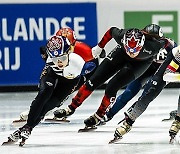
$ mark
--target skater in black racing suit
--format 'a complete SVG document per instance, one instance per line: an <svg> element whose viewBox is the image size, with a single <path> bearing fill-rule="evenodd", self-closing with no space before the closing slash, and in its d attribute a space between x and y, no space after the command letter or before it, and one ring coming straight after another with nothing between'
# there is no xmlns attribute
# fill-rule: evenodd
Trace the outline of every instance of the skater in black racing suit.
<svg viewBox="0 0 180 154"><path fill-rule="evenodd" d="M171 50L171 51L167 56L166 60L163 63L159 68L154 75L148 82L145 86L144 90L142 94L138 99L125 113L125 117L121 126L117 128L116 128L114 136L116 137L110 142L114 142L117 140L122 138L122 136L129 132L131 130L132 126L135 121L147 108L150 103L151 102L158 96L163 89L169 82L164 81L163 78L167 73L172 72L178 72L180 71L179 67L180 61L180 56L179 52L180 48L176 47ZM178 105L178 109L177 114L171 128L170 129L169 133L172 138L173 139L178 132L180 128L180 108Z"/></svg>
<svg viewBox="0 0 180 154"><path fill-rule="evenodd" d="M98 87L110 78L111 78L107 85L105 90L105 94L102 100L101 104L96 113L91 116L87 119L84 122L87 127L91 127L97 124L101 120L104 115L106 110L110 104L114 102L116 95L117 91L132 81L136 79L144 73L149 67L152 63L154 58L160 50L168 47L172 48L167 39L161 36L163 35L160 28L158 29L159 31L160 37L157 36L142 30L136 28L126 29L120 29L116 27L111 27L105 34L99 43L93 49L96 53L100 53L107 43L108 43L113 37L118 44L108 55L99 66L95 72L90 78L79 90L76 96L72 99L72 103L68 106L71 110L75 111L76 108L80 106L87 97Z"/></svg>
<svg viewBox="0 0 180 154"><path fill-rule="evenodd" d="M78 85L82 75L83 76L95 70L96 64L92 62L85 62L83 58L77 54L72 51L71 45L69 41L66 37L56 35L50 38L47 43L46 47L46 51L48 56L46 62L46 64L42 72L40 79L39 91L36 97L32 102L28 116L27 122L24 126L20 128L8 137L8 142L17 142L21 138L20 146L24 145L26 139L28 139L33 129L41 120L47 112L60 105L60 101L61 102L70 94L74 91Z"/></svg>

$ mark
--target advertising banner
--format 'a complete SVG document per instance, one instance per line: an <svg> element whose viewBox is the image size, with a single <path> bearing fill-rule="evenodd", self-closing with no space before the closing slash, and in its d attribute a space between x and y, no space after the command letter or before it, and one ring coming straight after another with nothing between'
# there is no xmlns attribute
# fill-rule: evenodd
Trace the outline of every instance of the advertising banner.
<svg viewBox="0 0 180 154"><path fill-rule="evenodd" d="M165 36L174 39L177 43L178 41L178 12L176 11L125 11L124 14L124 26L125 28L136 27L141 29L145 27L144 26L149 24L151 23L155 23L161 26L162 29ZM140 23L139 21L140 19Z"/></svg>
<svg viewBox="0 0 180 154"><path fill-rule="evenodd" d="M77 39L86 43L92 46L97 45L97 24L96 3L55 3L53 4L1 4L0 7L0 73L1 78L0 82L0 86L17 85L37 85L39 80L39 76L44 65L44 61L41 58L39 50L40 46L45 45L48 38L54 34L59 28L64 27L71 27L75 32Z"/></svg>

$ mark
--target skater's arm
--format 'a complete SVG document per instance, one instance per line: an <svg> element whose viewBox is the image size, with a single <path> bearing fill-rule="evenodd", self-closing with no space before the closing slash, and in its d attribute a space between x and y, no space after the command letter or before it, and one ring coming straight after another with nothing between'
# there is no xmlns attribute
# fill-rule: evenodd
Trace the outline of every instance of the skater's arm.
<svg viewBox="0 0 180 154"><path fill-rule="evenodd" d="M179 59L180 55L180 46L176 47L172 50L174 56L172 60L168 66L167 67L165 72L163 76L163 80L165 81L174 82L180 82L180 74L178 73L174 73L178 70L180 63L180 57Z"/></svg>
<svg viewBox="0 0 180 154"><path fill-rule="evenodd" d="M165 81L172 82L180 82L180 74L178 73L166 73L163 77L164 82Z"/></svg>
<svg viewBox="0 0 180 154"><path fill-rule="evenodd" d="M118 37L120 37L123 30L124 29L120 29L116 27L112 27L109 29L108 30L104 35L101 40L98 44L98 45L100 48L104 48L107 43L113 38L114 38L119 45L121 42L120 40L122 40Z"/></svg>
<svg viewBox="0 0 180 154"><path fill-rule="evenodd" d="M102 38L98 44L97 46L96 44L96 46L92 48L92 54L94 58L95 58L99 57L103 50L103 49L108 42L109 42L113 37L118 44L119 44L123 43L121 41L123 35L122 34L123 29L120 29L116 27L111 27L111 28L107 30L107 31Z"/></svg>

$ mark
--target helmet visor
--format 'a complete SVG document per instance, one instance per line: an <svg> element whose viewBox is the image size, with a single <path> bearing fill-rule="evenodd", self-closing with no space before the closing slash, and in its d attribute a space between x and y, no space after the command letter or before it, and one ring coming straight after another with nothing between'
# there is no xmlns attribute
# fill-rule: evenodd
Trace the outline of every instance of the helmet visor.
<svg viewBox="0 0 180 154"><path fill-rule="evenodd" d="M63 55L56 57L51 58L53 62L58 68L62 69L67 66L69 60L69 56L68 55L70 54L63 54Z"/></svg>
<svg viewBox="0 0 180 154"><path fill-rule="evenodd" d="M56 57L51 58L54 63L57 63L58 61L65 62L63 61L67 61L68 57L68 54L63 54L63 55Z"/></svg>

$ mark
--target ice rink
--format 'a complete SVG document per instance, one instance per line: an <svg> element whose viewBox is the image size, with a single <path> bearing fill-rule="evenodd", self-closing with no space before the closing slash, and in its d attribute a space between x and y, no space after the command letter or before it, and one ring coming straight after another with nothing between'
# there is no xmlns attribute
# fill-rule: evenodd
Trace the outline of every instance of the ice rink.
<svg viewBox="0 0 180 154"><path fill-rule="evenodd" d="M134 123L132 130L128 134L124 136L122 140L115 144L108 144L109 140L113 139L113 135L118 122L124 117L123 112L138 98L136 97L122 110L110 122L103 126L99 126L98 129L92 132L78 133L78 129L82 128L84 127L83 120L87 118L95 112L99 105L104 91L102 90L97 90L85 101L83 105L79 107L73 115L69 117L70 123L57 124L49 123L41 123L35 128L24 146L19 148L18 144L7 146L0 146L0 154L137 154L180 154L180 142L173 145L169 145L169 136L168 131L172 121L162 122L162 119L169 117L169 112L173 110L177 109L177 104L179 93L179 89L164 89L162 93L151 103L145 113ZM7 140L8 135L19 127L12 125L12 121L19 118L19 114L23 111L27 110L32 100L36 96L37 92L20 92L16 93L0 93L0 143ZM64 108L71 100L71 96L70 99L65 102L63 106ZM179 141L179 133L177 136L177 141ZM120 94L123 91L119 91Z"/></svg>

